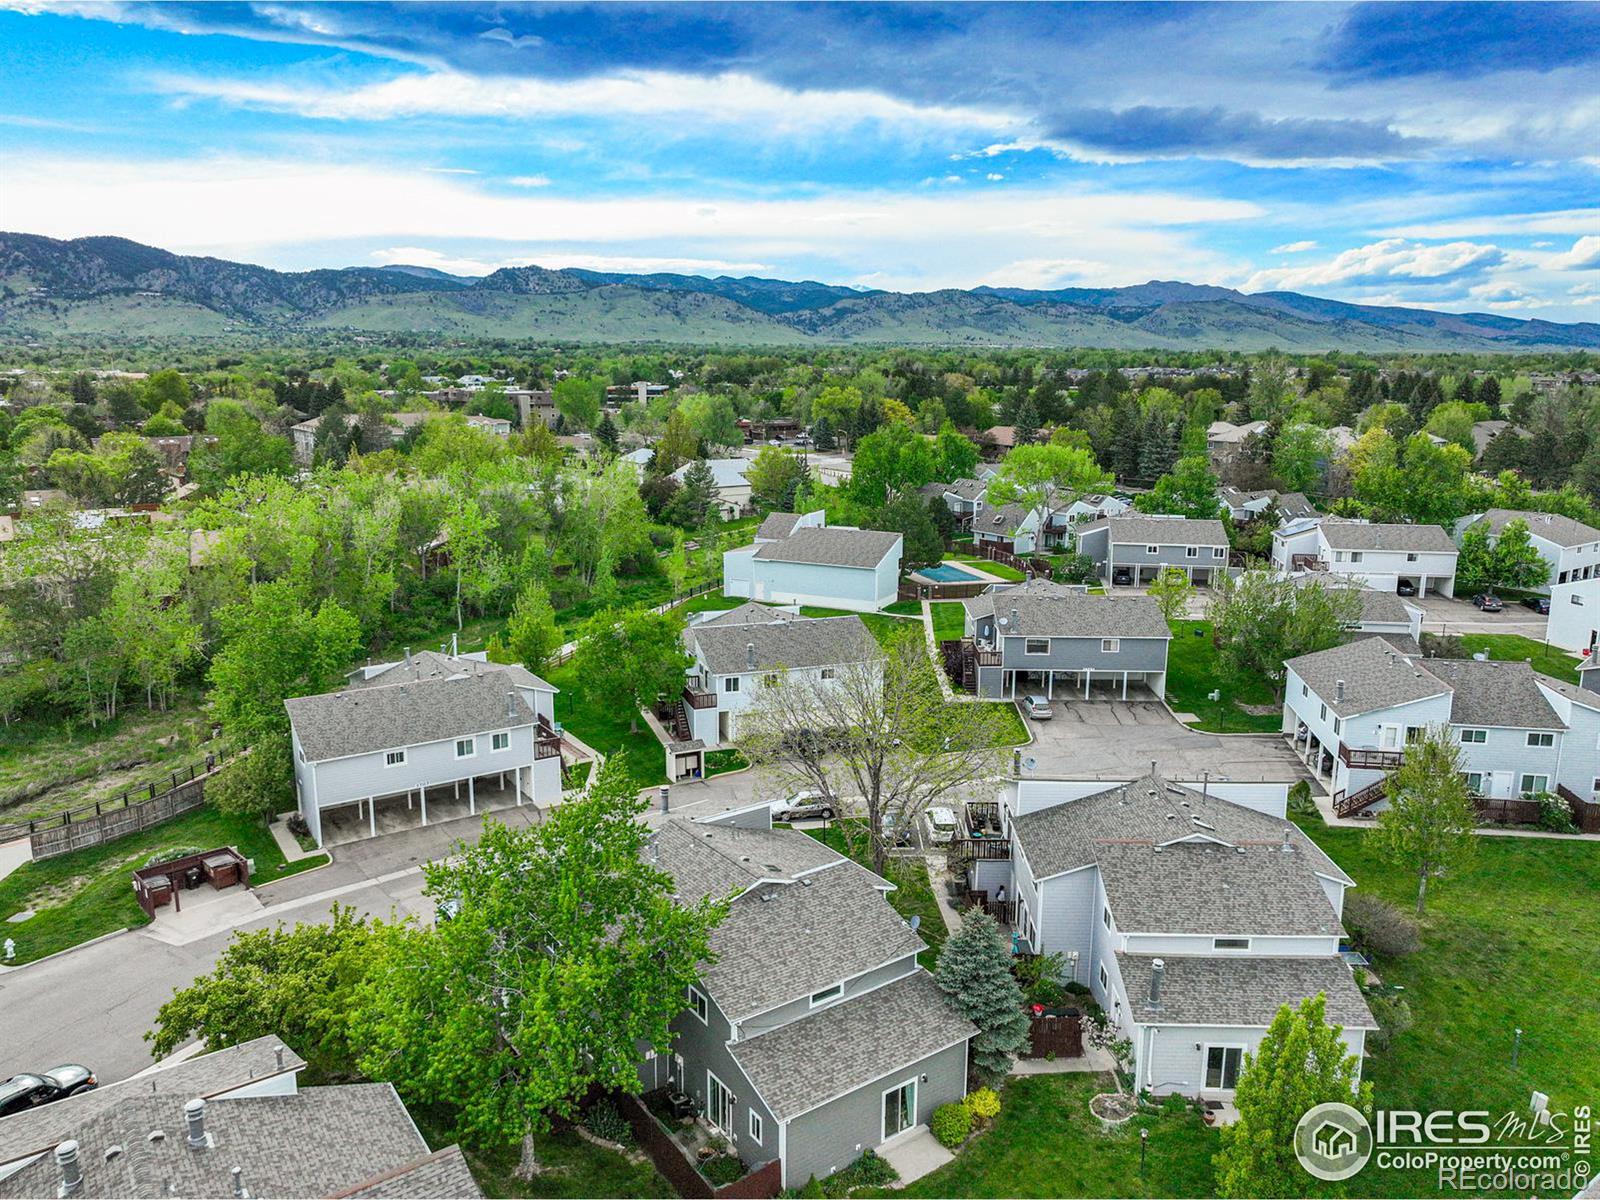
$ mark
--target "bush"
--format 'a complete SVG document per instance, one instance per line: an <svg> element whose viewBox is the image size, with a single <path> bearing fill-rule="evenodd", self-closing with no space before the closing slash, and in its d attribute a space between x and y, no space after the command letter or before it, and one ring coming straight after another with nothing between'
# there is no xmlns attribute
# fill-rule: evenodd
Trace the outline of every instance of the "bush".
<svg viewBox="0 0 1600 1200"><path fill-rule="evenodd" d="M153 855L144 863L142 867L150 867L184 858L201 853L206 848L195 846L181 846L162 850Z"/></svg>
<svg viewBox="0 0 1600 1200"><path fill-rule="evenodd" d="M1460 636L1427 633L1423 632L1419 640L1420 646L1426 656L1450 659L1465 659L1471 656Z"/></svg>
<svg viewBox="0 0 1600 1200"><path fill-rule="evenodd" d="M1358 942L1377 954L1394 957L1411 954L1421 947L1420 929L1415 919L1397 906L1376 896L1358 892L1346 898L1343 915L1346 925Z"/></svg>
<svg viewBox="0 0 1600 1200"><path fill-rule="evenodd" d="M1287 798L1287 810L1290 815L1309 816L1317 812L1309 782L1303 779L1298 781L1290 788Z"/></svg>
<svg viewBox="0 0 1600 1200"><path fill-rule="evenodd" d="M946 1103L935 1109L930 1120L930 1130L943 1146L952 1149L960 1145L971 1132L973 1113L964 1103Z"/></svg>
<svg viewBox="0 0 1600 1200"><path fill-rule="evenodd" d="M997 1116L1001 1109L1001 1101L997 1092L987 1087L982 1087L975 1090L966 1097L964 1103L976 1120L987 1121Z"/></svg>
<svg viewBox="0 0 1600 1200"><path fill-rule="evenodd" d="M1576 829L1571 810L1566 800L1559 796L1548 792L1542 792L1534 797L1538 807L1538 826L1545 831L1561 833L1575 833Z"/></svg>
<svg viewBox="0 0 1600 1200"><path fill-rule="evenodd" d="M715 1187L725 1186L743 1178L747 1172L743 1161L735 1155L723 1154L705 1161L700 1167L701 1174Z"/></svg>
<svg viewBox="0 0 1600 1200"><path fill-rule="evenodd" d="M288 832L297 839L309 837L310 833L309 825L302 814L296 810L285 822Z"/></svg>
<svg viewBox="0 0 1600 1200"><path fill-rule="evenodd" d="M252 816L269 816L294 806L296 800L290 743L287 735L275 735L261 740L246 753L235 754L205 785L205 794L208 802L224 813Z"/></svg>
<svg viewBox="0 0 1600 1200"><path fill-rule="evenodd" d="M851 1165L828 1177L822 1183L823 1195L831 1200L840 1200L857 1187L883 1187L898 1181L898 1174L890 1164L871 1150L867 1150Z"/></svg>
<svg viewBox="0 0 1600 1200"><path fill-rule="evenodd" d="M624 1145L631 1145L633 1141L632 1128L610 1099L601 1099L592 1105L583 1116L582 1123L595 1137Z"/></svg>
<svg viewBox="0 0 1600 1200"><path fill-rule="evenodd" d="M1414 1018L1407 1001L1402 995L1379 992L1366 995L1369 1009L1378 1025L1378 1030L1369 1037L1369 1044L1380 1050L1387 1049L1397 1037L1412 1027Z"/></svg>
<svg viewBox="0 0 1600 1200"><path fill-rule="evenodd" d="M822 1184L813 1174L797 1194L806 1200L823 1200L826 1194Z"/></svg>

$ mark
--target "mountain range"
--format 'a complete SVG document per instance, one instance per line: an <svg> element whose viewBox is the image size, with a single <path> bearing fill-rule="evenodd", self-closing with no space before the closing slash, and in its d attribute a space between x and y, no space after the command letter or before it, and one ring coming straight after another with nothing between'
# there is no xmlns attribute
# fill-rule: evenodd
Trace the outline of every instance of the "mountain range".
<svg viewBox="0 0 1600 1200"><path fill-rule="evenodd" d="M706 345L888 344L959 347L1090 347L1120 349L1414 352L1600 350L1600 326L1339 302L1291 292L1247 293L1224 287L1157 281L1131 287L1038 290L984 287L905 293L749 277L613 273L532 266L503 268L479 279L408 264L287 272L215 258L184 256L112 236L59 240L22 233L0 233L0 333L39 339L69 335L152 336L306 332L437 335L599 343L643 342Z"/></svg>

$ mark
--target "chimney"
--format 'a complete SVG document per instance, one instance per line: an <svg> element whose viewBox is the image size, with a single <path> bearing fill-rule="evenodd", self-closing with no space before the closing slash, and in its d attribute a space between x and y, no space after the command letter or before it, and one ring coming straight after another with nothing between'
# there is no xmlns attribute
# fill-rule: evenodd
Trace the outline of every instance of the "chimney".
<svg viewBox="0 0 1600 1200"><path fill-rule="evenodd" d="M756 649L754 643L747 643L747 668L754 670L756 663Z"/></svg>
<svg viewBox="0 0 1600 1200"><path fill-rule="evenodd" d="M409 668L412 664L412 653L410 645L404 648L404 664Z"/></svg>
<svg viewBox="0 0 1600 1200"><path fill-rule="evenodd" d="M204 1148L208 1143L205 1124L206 1100L199 1098L193 1098L184 1105L184 1114L187 1124L187 1144L192 1148Z"/></svg>
<svg viewBox="0 0 1600 1200"><path fill-rule="evenodd" d="M56 1146L54 1156L61 1173L61 1180L57 1192L58 1197L68 1197L78 1195L82 1189L83 1179L81 1165L79 1161L79 1146L75 1140L67 1140Z"/></svg>
<svg viewBox="0 0 1600 1200"><path fill-rule="evenodd" d="M276 1068L281 1071L284 1066L285 1047L281 1046L275 1047L275 1054Z"/></svg>
<svg viewBox="0 0 1600 1200"><path fill-rule="evenodd" d="M1346 683L1343 679L1336 680L1335 697L1336 703L1342 703L1345 698Z"/></svg>
<svg viewBox="0 0 1600 1200"><path fill-rule="evenodd" d="M1149 1006L1153 1008L1159 1008L1161 1004L1161 991L1165 969L1164 960L1156 957L1151 964L1151 972L1149 992Z"/></svg>

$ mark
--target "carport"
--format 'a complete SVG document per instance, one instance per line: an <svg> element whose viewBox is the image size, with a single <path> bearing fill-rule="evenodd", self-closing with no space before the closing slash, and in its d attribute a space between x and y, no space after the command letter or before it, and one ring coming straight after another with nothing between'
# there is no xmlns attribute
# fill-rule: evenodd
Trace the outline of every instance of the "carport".
<svg viewBox="0 0 1600 1200"><path fill-rule="evenodd" d="M517 783L518 770L473 777L444 784L379 795L320 809L324 846L331 846L464 818L480 813L517 807L524 801Z"/></svg>
<svg viewBox="0 0 1600 1200"><path fill-rule="evenodd" d="M1056 671L1007 671L1009 694L1013 700L1033 690L1042 690L1048 699L1081 699L1086 701L1113 700L1147 701L1160 699L1164 693L1165 673L1124 670L1104 670L1083 669Z"/></svg>

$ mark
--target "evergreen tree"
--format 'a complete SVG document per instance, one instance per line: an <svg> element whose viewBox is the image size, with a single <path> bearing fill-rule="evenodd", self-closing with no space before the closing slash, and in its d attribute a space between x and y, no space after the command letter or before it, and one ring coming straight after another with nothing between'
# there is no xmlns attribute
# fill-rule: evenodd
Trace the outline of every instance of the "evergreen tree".
<svg viewBox="0 0 1600 1200"><path fill-rule="evenodd" d="M1153 410L1143 423L1139 453L1139 478L1144 481L1152 481L1169 471L1178 458L1178 447L1171 425L1160 411Z"/></svg>
<svg viewBox="0 0 1600 1200"><path fill-rule="evenodd" d="M1112 419L1109 466L1118 478L1125 481L1132 481L1138 477L1141 440L1140 416L1137 401L1125 397L1117 402Z"/></svg>
<svg viewBox="0 0 1600 1200"><path fill-rule="evenodd" d="M1039 419L1038 412L1031 396L1025 396L1017 406L1014 420L1015 446L1032 445L1039 440Z"/></svg>
<svg viewBox="0 0 1600 1200"><path fill-rule="evenodd" d="M610 413L606 412L601 418L595 432L596 440L606 448L608 452L615 453L618 445L618 432Z"/></svg>
<svg viewBox="0 0 1600 1200"><path fill-rule="evenodd" d="M1492 419L1501 419L1502 394L1500 382L1496 376L1489 375L1478 388L1476 400L1486 405Z"/></svg>
<svg viewBox="0 0 1600 1200"><path fill-rule="evenodd" d="M973 1061L983 1075L991 1079L1002 1079L1009 1071L1016 1054L1028 1036L1029 1022L1024 1006L1024 995L1010 967L1011 949L993 918L979 910L968 910L959 931L949 938L940 952L935 978L953 1006L979 1028L971 1044Z"/></svg>
<svg viewBox="0 0 1600 1200"><path fill-rule="evenodd" d="M820 451L831 451L837 448L837 440L832 424L826 416L820 416L815 421L812 427L811 434L814 445Z"/></svg>
<svg viewBox="0 0 1600 1200"><path fill-rule="evenodd" d="M1456 401L1469 404L1473 403L1478 399L1474 379L1470 373L1464 373L1454 387L1452 398Z"/></svg>
<svg viewBox="0 0 1600 1200"><path fill-rule="evenodd" d="M685 528L693 528L704 522L713 510L717 494L714 476L705 459L697 459L684 471L678 491L667 504L664 513L666 519Z"/></svg>

